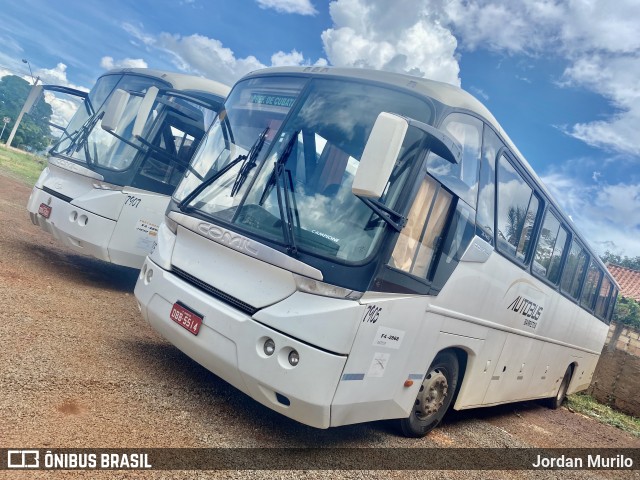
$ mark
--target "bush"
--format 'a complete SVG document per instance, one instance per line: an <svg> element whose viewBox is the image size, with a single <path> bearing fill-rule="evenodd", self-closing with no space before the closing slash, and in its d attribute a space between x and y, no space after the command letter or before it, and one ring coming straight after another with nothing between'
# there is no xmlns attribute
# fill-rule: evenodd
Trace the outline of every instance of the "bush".
<svg viewBox="0 0 640 480"><path fill-rule="evenodd" d="M640 330L640 305L636 300L619 295L616 304L613 316L613 322L619 323L627 325Z"/></svg>

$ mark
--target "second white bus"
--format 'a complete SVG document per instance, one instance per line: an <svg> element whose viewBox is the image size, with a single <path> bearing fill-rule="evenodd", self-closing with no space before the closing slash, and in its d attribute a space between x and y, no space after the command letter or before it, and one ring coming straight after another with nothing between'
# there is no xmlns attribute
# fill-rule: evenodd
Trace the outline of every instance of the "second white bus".
<svg viewBox="0 0 640 480"><path fill-rule="evenodd" d="M186 354L257 401L304 424L322 428L382 419L396 419L405 436L422 436L438 424L449 407L462 409L541 398L556 409L566 394L588 387L605 340L618 286L487 109L472 96L450 85L404 75L357 69L302 67L266 69L246 76L236 84L194 158L193 165L176 190L159 231L159 243L142 267L135 291L143 315L153 328Z"/></svg>
<svg viewBox="0 0 640 480"><path fill-rule="evenodd" d="M225 85L195 76L145 69L121 69L111 71L100 77L89 93L85 94L80 106L49 153L48 163L34 187L27 206L32 222L75 251L120 265L139 268L156 241L158 228L172 193L190 162L193 152L220 108L229 90ZM143 121L136 122L140 108L144 110Z"/></svg>

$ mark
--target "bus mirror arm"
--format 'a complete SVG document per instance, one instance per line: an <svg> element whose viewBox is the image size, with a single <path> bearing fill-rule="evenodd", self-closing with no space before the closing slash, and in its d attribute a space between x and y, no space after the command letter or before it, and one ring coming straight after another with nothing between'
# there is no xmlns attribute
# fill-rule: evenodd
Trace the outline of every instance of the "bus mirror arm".
<svg viewBox="0 0 640 480"><path fill-rule="evenodd" d="M450 162L456 164L460 162L462 152L459 144L446 133L434 127L410 118L382 111L378 116L367 141L358 166L352 186L352 192L355 196L377 199L381 197L388 182L401 150L409 126L419 129L428 137L428 145L430 150Z"/></svg>
<svg viewBox="0 0 640 480"><path fill-rule="evenodd" d="M378 200L357 196L363 202L381 218L395 230L399 233L406 226L408 219L397 212L391 209Z"/></svg>
<svg viewBox="0 0 640 480"><path fill-rule="evenodd" d="M411 119L407 119L409 126L417 128L425 134L429 140L428 144L430 150L439 156L453 164L459 164L462 157L462 149L458 142L452 138L449 134L430 125Z"/></svg>

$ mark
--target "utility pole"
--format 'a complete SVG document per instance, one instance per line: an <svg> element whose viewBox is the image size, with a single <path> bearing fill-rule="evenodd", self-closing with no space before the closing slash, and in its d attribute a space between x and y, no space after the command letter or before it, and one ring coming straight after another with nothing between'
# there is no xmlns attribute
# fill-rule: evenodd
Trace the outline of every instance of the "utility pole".
<svg viewBox="0 0 640 480"><path fill-rule="evenodd" d="M11 120L10 117L5 117L7 116L3 117L3 123L2 130L0 133L0 141L2 137L6 126Z"/></svg>
<svg viewBox="0 0 640 480"><path fill-rule="evenodd" d="M27 64L33 81L33 84L30 92L24 104L14 125L5 146L10 146L24 114L30 110L42 92L42 88L35 87L40 79L39 76L34 78L33 75L30 64L27 59L22 59L22 62Z"/></svg>

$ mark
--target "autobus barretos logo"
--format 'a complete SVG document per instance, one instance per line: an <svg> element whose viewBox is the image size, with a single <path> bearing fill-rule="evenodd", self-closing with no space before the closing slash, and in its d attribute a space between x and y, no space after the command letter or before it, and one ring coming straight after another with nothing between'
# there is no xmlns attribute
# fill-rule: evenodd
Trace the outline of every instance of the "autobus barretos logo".
<svg viewBox="0 0 640 480"><path fill-rule="evenodd" d="M7 467L11 469L22 469L39 468L40 464L39 459L39 450L8 450L7 455Z"/></svg>

